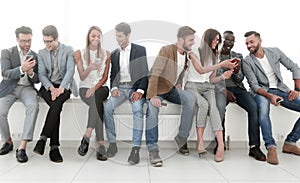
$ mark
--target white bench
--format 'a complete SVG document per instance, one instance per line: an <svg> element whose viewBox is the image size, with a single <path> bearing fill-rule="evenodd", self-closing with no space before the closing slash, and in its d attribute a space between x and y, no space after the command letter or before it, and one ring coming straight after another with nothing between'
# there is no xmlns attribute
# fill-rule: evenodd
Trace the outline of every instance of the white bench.
<svg viewBox="0 0 300 183"><path fill-rule="evenodd" d="M60 132L61 140L66 141L76 141L77 144L86 128L88 109L87 105L83 103L80 99L69 99L64 105L61 117L61 130ZM226 117L226 137L230 135L230 139L233 144L230 146L239 146L247 147L248 142L247 127L247 113L236 104L230 104L227 106ZM180 115L180 105L173 104L168 102L168 105L161 107L159 115L159 141L173 141L178 131ZM291 130L294 123L299 116L297 112L290 111L282 107L277 107L271 106L271 117L273 129L273 135L276 140L283 141L287 134ZM129 102L125 102L115 110L116 115L115 116L117 139L120 140L131 141L132 137L132 119L131 106ZM9 113L9 120L11 132L14 140L19 140L22 132L23 125L25 114L25 110L23 104L17 101L12 107ZM40 98L39 106L40 110L38 116L35 129L34 140L38 139L43 126L48 107L46 103ZM209 141L214 139L214 134L211 130L209 123L204 136ZM196 140L195 125L194 123L191 133L190 140Z"/></svg>

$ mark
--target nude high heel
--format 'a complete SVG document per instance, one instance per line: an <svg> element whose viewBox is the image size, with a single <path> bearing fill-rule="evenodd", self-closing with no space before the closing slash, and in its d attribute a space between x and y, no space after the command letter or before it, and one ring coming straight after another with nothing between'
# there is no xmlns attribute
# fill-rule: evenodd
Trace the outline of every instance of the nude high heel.
<svg viewBox="0 0 300 183"><path fill-rule="evenodd" d="M217 150L215 155L214 158L216 162L222 162L224 159L224 148L220 149L222 150Z"/></svg>
<svg viewBox="0 0 300 183"><path fill-rule="evenodd" d="M199 155L199 157L200 157L206 154L207 154L207 150L204 148L205 149L200 149L198 142L196 147Z"/></svg>

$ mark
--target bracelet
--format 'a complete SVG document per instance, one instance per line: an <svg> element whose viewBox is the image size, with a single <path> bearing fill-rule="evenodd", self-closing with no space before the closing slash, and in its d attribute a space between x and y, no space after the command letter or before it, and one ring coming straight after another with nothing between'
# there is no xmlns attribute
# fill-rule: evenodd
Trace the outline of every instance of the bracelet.
<svg viewBox="0 0 300 183"><path fill-rule="evenodd" d="M300 88L296 88L293 90L300 92Z"/></svg>

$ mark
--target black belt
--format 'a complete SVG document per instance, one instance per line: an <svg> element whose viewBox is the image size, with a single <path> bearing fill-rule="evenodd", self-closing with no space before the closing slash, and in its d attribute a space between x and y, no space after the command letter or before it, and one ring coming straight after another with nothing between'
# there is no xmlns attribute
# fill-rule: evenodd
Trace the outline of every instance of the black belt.
<svg viewBox="0 0 300 183"><path fill-rule="evenodd" d="M123 85L132 85L132 82L130 81L128 82L121 82L118 84Z"/></svg>

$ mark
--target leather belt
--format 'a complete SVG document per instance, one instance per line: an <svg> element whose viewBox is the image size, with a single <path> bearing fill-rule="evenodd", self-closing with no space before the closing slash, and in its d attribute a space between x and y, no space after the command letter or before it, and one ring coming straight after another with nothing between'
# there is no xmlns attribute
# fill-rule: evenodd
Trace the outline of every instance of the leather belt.
<svg viewBox="0 0 300 183"><path fill-rule="evenodd" d="M130 81L128 82L121 82L118 84L123 85L132 85L132 82Z"/></svg>

